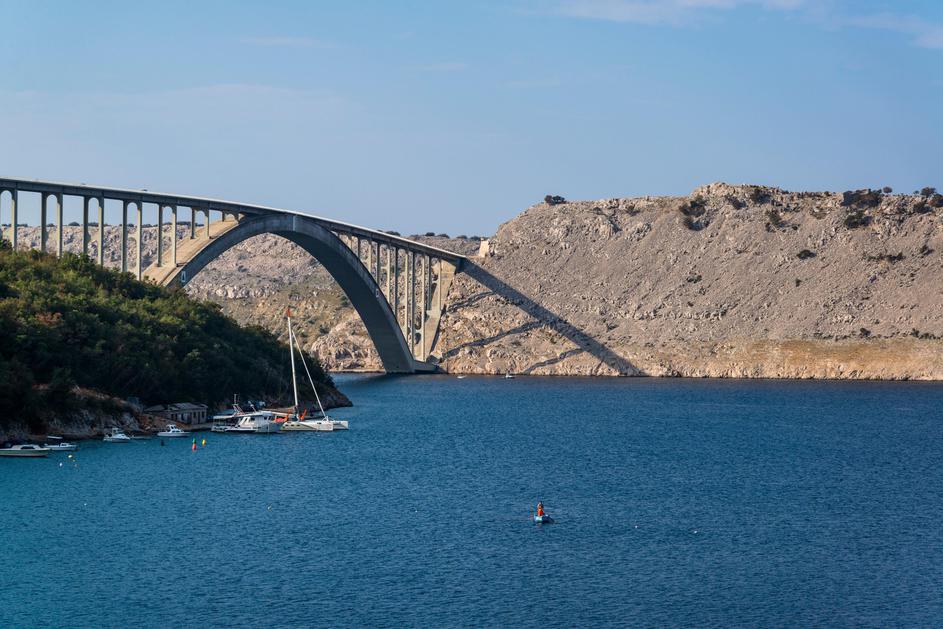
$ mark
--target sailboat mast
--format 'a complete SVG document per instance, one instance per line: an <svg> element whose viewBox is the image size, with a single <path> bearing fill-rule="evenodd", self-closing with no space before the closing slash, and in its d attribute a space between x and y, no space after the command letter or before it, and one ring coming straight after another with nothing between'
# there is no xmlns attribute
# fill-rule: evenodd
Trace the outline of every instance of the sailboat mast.
<svg viewBox="0 0 943 629"><path fill-rule="evenodd" d="M289 346L291 358L292 381L294 396L294 403L295 413L297 414L299 405L297 384L296 377L295 358L292 343L293 335L291 323L291 316L290 307L286 311L287 322L289 337Z"/></svg>
<svg viewBox="0 0 943 629"><path fill-rule="evenodd" d="M307 365L304 355L299 346L299 352L303 366L307 375L321 413L322 417L326 417L326 413L322 404L319 396L317 392L316 387L310 372Z"/></svg>

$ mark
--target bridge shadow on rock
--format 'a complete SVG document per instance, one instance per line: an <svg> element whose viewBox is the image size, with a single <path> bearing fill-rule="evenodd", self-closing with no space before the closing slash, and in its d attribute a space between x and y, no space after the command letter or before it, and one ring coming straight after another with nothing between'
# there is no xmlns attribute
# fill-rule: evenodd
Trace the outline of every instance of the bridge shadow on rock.
<svg viewBox="0 0 943 629"><path fill-rule="evenodd" d="M443 355L443 359L454 356L463 348L473 346L485 346L501 338L543 327L551 328L578 346L579 350L569 350L557 358L540 362L525 369L522 373L532 373L535 369L555 363L582 352L588 353L620 375L645 375L636 366L564 319L537 303L527 296L490 273L470 260L465 260L462 272L534 319L535 320L493 336L464 344L450 350ZM453 305L449 309L469 305L482 299L488 294L478 293L468 299Z"/></svg>

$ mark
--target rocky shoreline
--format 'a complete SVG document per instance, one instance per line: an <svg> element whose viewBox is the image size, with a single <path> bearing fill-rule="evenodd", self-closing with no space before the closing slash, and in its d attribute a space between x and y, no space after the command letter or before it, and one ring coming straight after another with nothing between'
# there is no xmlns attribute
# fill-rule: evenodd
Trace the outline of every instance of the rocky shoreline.
<svg viewBox="0 0 943 629"><path fill-rule="evenodd" d="M166 428L168 421L162 417L142 412L138 407L118 398L107 398L108 409L102 409L100 403L104 396L95 394L95 398L99 403L91 407L77 409L40 419L45 431L37 432L35 422L32 427L24 422L15 422L4 428L0 428L0 443L11 442L28 442L41 443L46 440L47 435L57 435L68 441L99 440L116 427L129 434L152 435ZM329 409L352 406L352 402L337 389L321 396L325 409ZM203 424L188 426L180 425L184 429L194 431L209 430L213 422L208 422Z"/></svg>

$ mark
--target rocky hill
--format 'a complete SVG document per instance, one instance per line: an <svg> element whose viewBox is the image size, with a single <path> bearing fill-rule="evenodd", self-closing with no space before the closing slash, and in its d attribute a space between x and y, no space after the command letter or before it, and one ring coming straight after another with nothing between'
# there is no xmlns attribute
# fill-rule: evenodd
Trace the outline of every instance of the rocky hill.
<svg viewBox="0 0 943 629"><path fill-rule="evenodd" d="M454 373L498 373L612 375L625 374L738 377L893 378L943 379L943 198L928 189L924 194L900 195L871 191L840 193L789 192L762 186L711 184L682 197L649 197L535 205L504 225L483 245L470 239L427 239L433 244L472 256L466 269L453 283L435 352L443 368ZM292 303L305 342L331 370L381 368L363 326L327 273L292 244L272 235L250 239L209 266L188 288L191 294L215 300L240 321L258 323L281 333L283 307Z"/></svg>

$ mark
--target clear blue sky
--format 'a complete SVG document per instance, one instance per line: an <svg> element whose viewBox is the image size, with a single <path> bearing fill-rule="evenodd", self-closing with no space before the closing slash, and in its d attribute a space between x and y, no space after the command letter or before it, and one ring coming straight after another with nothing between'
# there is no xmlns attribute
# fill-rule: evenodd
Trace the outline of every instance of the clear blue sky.
<svg viewBox="0 0 943 629"><path fill-rule="evenodd" d="M794 189L841 189L890 185L903 191L943 183L943 3L938 0L609 0L414 2L57 2L0 0L0 174L215 196L303 210L384 229L486 234L549 192L576 199L685 192L711 181L762 183Z"/></svg>

